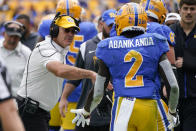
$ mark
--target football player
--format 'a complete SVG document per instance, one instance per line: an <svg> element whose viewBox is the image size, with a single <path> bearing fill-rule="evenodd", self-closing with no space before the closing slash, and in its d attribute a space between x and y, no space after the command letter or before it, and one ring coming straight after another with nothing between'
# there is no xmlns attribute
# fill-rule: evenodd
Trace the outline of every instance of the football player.
<svg viewBox="0 0 196 131"><path fill-rule="evenodd" d="M169 47L170 49L166 54L172 66L175 76L177 76L175 62L175 56L174 49L175 43L174 34L173 32L168 26L164 25L164 22L166 18L167 10L164 0L141 0L140 4L143 8L144 7L148 17L147 30L146 32L149 33L157 33L161 35L166 38L169 44ZM160 88L161 96L162 100L161 101L165 108L166 111L167 109L167 105L166 107L165 102L168 104L168 101L170 89L168 89L166 90L163 82L160 82L160 78L159 74L157 74L156 81L157 86L161 87ZM159 122L159 131L160 131L164 130L164 126ZM161 119L166 119L167 118L163 116ZM164 101L162 101L163 99ZM164 120L160 120L162 121Z"/></svg>
<svg viewBox="0 0 196 131"><path fill-rule="evenodd" d="M175 62L174 45L175 45L174 34L173 32L168 26L164 25L163 24L165 20L167 11L166 6L164 2L164 0L141 0L140 4L144 7L146 12L147 12L148 20L147 29L147 33L157 33L167 38L167 40L169 44L170 49L168 53L167 52L167 56L170 62L175 69Z"/></svg>
<svg viewBox="0 0 196 131"><path fill-rule="evenodd" d="M162 123L167 131L178 125L176 108L178 103L179 91L178 85L170 63L167 58L166 54L169 50L167 39L158 34L146 33L145 32L147 25L147 14L141 6L135 3L127 3L118 10L115 20L117 36L106 39L100 42L96 50L96 54L99 64L99 69L94 88L88 98L86 104L83 109L71 110L72 112L77 114L73 122L84 125L89 123L89 118L90 114L99 103L102 98L104 92L104 88L106 88L111 77L115 94L115 98L113 106L110 131L125 131L129 130L134 131L158 131L158 122L159 117L168 115L168 119L164 119ZM169 108L168 112L164 110L162 103L160 100L159 87L157 86L155 81L157 72L159 72L165 83L167 88L171 88L169 100Z"/></svg>

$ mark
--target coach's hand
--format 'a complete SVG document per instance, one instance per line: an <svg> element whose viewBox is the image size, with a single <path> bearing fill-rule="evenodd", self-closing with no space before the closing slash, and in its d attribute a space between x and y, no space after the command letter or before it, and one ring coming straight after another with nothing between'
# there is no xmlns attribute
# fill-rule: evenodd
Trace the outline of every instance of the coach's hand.
<svg viewBox="0 0 196 131"><path fill-rule="evenodd" d="M169 123L168 127L170 130L174 128L175 127L176 127L180 124L178 112L173 113L172 114L169 110L168 115L167 117L170 124Z"/></svg>
<svg viewBox="0 0 196 131"><path fill-rule="evenodd" d="M59 103L59 110L62 117L65 117L65 113L67 113L68 106L68 102L67 99L61 99Z"/></svg>
<svg viewBox="0 0 196 131"><path fill-rule="evenodd" d="M90 122L90 113L88 112L83 109L71 109L70 112L75 113L76 113L76 117L72 120L72 123L76 123L77 127L78 126L82 123L82 127L84 127L86 123L88 126Z"/></svg>

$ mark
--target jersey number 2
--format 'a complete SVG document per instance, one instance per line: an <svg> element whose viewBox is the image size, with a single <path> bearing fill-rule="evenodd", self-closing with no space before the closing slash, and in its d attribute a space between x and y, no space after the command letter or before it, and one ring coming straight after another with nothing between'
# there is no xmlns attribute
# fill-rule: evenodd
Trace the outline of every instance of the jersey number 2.
<svg viewBox="0 0 196 131"><path fill-rule="evenodd" d="M136 75L143 61L143 59L142 55L138 52L134 50L129 51L127 54L126 54L124 58L124 62L129 62L134 58L135 60L133 64L126 75L125 80L125 87L139 87L144 85L143 78L143 76L141 75ZM134 77L135 75L135 79L133 79Z"/></svg>

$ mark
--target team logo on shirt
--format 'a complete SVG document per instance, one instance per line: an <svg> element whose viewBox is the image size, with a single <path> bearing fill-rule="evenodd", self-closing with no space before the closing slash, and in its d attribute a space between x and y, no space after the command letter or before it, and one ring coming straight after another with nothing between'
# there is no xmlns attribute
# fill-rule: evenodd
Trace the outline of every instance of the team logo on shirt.
<svg viewBox="0 0 196 131"><path fill-rule="evenodd" d="M170 41L173 43L175 41L174 37L174 33L172 32L170 32Z"/></svg>
<svg viewBox="0 0 196 131"><path fill-rule="evenodd" d="M95 56L93 56L94 65L95 65L98 58Z"/></svg>

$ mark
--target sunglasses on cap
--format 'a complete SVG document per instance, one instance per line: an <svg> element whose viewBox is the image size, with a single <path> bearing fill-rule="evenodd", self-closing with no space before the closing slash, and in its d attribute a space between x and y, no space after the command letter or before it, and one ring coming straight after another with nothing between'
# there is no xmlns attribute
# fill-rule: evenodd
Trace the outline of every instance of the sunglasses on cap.
<svg viewBox="0 0 196 131"><path fill-rule="evenodd" d="M71 32L73 34L77 34L78 32L76 29L72 28L66 28L65 27L64 32L67 33Z"/></svg>

